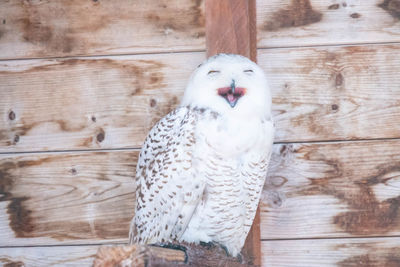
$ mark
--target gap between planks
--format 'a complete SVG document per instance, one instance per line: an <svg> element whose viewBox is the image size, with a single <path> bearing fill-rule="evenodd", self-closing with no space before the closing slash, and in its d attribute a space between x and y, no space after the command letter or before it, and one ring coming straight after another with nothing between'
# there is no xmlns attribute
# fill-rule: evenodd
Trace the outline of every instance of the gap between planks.
<svg viewBox="0 0 400 267"><path fill-rule="evenodd" d="M364 47L362 46L381 45L396 45L400 44L400 42L394 41L392 42L378 42L358 43L349 43L329 44L324 44L308 45L288 46L279 46L273 47L275 46L269 47L257 47L257 50L280 50L302 48L321 48L328 47L326 48L333 47L331 48L340 47L348 47L359 46Z"/></svg>
<svg viewBox="0 0 400 267"><path fill-rule="evenodd" d="M382 141L393 141L400 140L400 137L395 137L393 138L375 138L365 139L359 138L361 139L342 139L320 140L300 141L290 141L274 142L274 144L320 144L339 143L361 143L365 142Z"/></svg>
<svg viewBox="0 0 400 267"><path fill-rule="evenodd" d="M70 56L38 57L16 58L6 58L0 59L0 62L11 61L48 60L81 59L101 58L118 57L128 56L151 55L157 55L180 54L200 53L204 53L207 51L204 49L199 49L197 50L185 50L169 52L165 52L161 51L157 52L150 52L130 53L104 54L82 55L78 55L80 54ZM400 45L400 42L372 42L368 43L357 43L335 44L327 44L309 45L273 47L257 47L257 50L281 50L292 49L315 48L322 48L349 47L358 46L362 47L374 45Z"/></svg>
<svg viewBox="0 0 400 267"><path fill-rule="evenodd" d="M55 247L79 247L98 246L111 246L128 245L128 242L112 242L108 243L100 242L98 243L94 242L92 243L72 244L61 244L41 245L26 245L6 246L0 246L0 249L15 248L31 248L46 247L50 248Z"/></svg>
<svg viewBox="0 0 400 267"><path fill-rule="evenodd" d="M47 154L56 153L76 153L99 152L103 152L134 151L140 151L141 147L124 147L122 148L112 148L90 149L83 149L61 150L47 150L39 151L41 150L33 151L20 151L14 152L10 151L6 152L0 152L0 155L8 155L31 154ZM274 142L273 145L288 144L319 144L342 143L365 143L377 141L393 141L400 140L400 136L399 138L382 138L360 139L334 140L323 140L301 141L294 141Z"/></svg>
<svg viewBox="0 0 400 267"><path fill-rule="evenodd" d="M111 148L91 149L82 149L62 150L45 150L39 151L41 150L33 151L28 151L8 152L0 152L0 155L6 155L31 154L36 154L57 153L74 153L79 152L77 153L94 152L109 152L116 151L114 152L123 151L140 151L141 147L126 147L124 148Z"/></svg>
<svg viewBox="0 0 400 267"><path fill-rule="evenodd" d="M299 238L286 238L266 239L261 239L261 242L265 242L284 241L288 241L317 240L343 240L362 239L366 239L364 240L371 239L381 238L390 239L396 239L400 238L400 235L391 235L387 236L377 235L375 236L347 236L339 237L341 236L333 237L325 237Z"/></svg>
<svg viewBox="0 0 400 267"><path fill-rule="evenodd" d="M396 239L400 238L400 235L382 236L377 236L354 236L348 237L350 236L340 237L327 237L299 238L290 238L268 239L260 239L261 242L288 241L295 241L318 240L347 240L362 239L364 240L381 238L388 239ZM71 244L63 244L41 245L27 245L5 246L0 246L0 249L15 248L35 248L39 247L42 248L46 247L50 248L55 247L77 247L100 246L110 246L127 245L127 242L108 242L110 243L104 242L92 242L94 243Z"/></svg>
<svg viewBox="0 0 400 267"><path fill-rule="evenodd" d="M78 55L61 56L57 56L51 57L53 56L43 57L37 57L17 58L10 58L0 59L0 62L7 61L18 61L31 60L35 60L66 59L80 59L101 58L117 57L124 56L128 56L149 55L158 55L179 54L201 53L205 53L207 51L204 49L200 49L196 50L187 50L168 52L158 51L160 52L149 52L131 53L127 53L105 54L95 54L87 55L81 54L83 55L76 54Z"/></svg>

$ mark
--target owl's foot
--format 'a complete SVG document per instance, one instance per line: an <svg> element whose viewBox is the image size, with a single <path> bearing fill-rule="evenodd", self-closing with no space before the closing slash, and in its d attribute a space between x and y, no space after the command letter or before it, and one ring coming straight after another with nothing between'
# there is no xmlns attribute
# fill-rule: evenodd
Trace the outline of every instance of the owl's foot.
<svg viewBox="0 0 400 267"><path fill-rule="evenodd" d="M220 246L225 252L227 257L232 257L231 253L230 255L227 248L227 247L223 245L220 245ZM239 253L235 258L239 261L237 262L243 263L243 257L241 253Z"/></svg>
<svg viewBox="0 0 400 267"><path fill-rule="evenodd" d="M202 242L201 240L200 245L208 249L212 249L218 246L219 247L224 251L227 257L232 257L232 256L229 252L226 246L220 244L215 242ZM236 256L239 262L242 262L242 255L240 254L237 255L239 256Z"/></svg>
<svg viewBox="0 0 400 267"><path fill-rule="evenodd" d="M167 243L160 243L154 244L154 246L158 246L160 247L173 249L178 250L182 250L180 251L186 252L187 248L184 246L177 243L173 243L169 242Z"/></svg>
<svg viewBox="0 0 400 267"><path fill-rule="evenodd" d="M199 245L200 244L203 248L204 247L208 249L211 249L215 247L216 247L217 244L213 242L206 242L200 241Z"/></svg>
<svg viewBox="0 0 400 267"><path fill-rule="evenodd" d="M244 263L243 260L242 254L240 252L236 257L238 261L238 262L243 263Z"/></svg>

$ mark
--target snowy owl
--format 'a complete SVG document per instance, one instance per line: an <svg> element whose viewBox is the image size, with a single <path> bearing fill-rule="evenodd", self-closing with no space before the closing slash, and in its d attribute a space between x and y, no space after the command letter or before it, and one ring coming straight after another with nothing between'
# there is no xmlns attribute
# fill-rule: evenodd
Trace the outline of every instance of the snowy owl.
<svg viewBox="0 0 400 267"><path fill-rule="evenodd" d="M254 218L267 172L273 141L274 128L271 116L271 96L265 75L260 67L245 57L232 54L219 54L208 59L196 69L190 78L180 105L174 110L159 121L150 131L141 150L136 171L136 202L135 215L131 223L129 238L131 243L149 244L182 241L192 243L207 242L215 242L225 247L231 256L235 256L240 253Z"/></svg>

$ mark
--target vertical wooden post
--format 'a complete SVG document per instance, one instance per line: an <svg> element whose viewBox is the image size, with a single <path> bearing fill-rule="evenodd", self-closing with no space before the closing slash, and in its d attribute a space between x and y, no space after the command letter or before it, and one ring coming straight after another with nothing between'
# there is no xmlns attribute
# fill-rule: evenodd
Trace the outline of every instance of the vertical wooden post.
<svg viewBox="0 0 400 267"><path fill-rule="evenodd" d="M230 53L239 54L247 57L256 62L257 58L256 35L256 4L255 0L205 0L205 6L206 28L206 37L207 57L220 53ZM258 208L251 230L247 238L245 246L242 251L251 263L256 266L261 266L260 222L260 213Z"/></svg>
<svg viewBox="0 0 400 267"><path fill-rule="evenodd" d="M211 56L218 53L233 53L245 56L256 62L256 9L255 0L206 0L205 5L206 27L206 36L207 56Z"/></svg>

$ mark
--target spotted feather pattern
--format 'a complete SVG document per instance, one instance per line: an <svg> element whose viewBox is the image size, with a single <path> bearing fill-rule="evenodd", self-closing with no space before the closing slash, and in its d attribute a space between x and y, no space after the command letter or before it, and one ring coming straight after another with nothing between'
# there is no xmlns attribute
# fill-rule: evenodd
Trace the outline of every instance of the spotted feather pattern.
<svg viewBox="0 0 400 267"><path fill-rule="evenodd" d="M204 183L198 182L194 183L195 171L192 167L193 148L195 144L194 132L195 124L195 114L186 107L182 107L175 110L166 116L153 127L143 145L139 158L136 174L136 205L135 216L132 221L130 236L131 243L153 243L177 240L183 233L196 207L204 188Z"/></svg>

